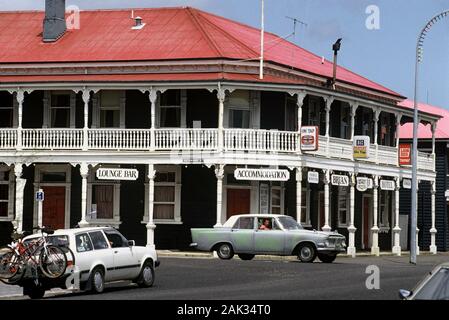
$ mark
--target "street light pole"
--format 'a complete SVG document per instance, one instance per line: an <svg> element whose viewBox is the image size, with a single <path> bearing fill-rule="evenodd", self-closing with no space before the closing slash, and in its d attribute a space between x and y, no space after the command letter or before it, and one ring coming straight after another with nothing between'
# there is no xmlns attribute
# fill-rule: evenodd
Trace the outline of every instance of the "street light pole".
<svg viewBox="0 0 449 320"><path fill-rule="evenodd" d="M449 15L449 9L433 17L425 26L422 30L418 38L416 50L415 80L414 95L414 111L413 134L412 163L412 186L411 193L412 193L410 233L410 264L416 264L417 260L416 256L417 250L416 236L417 228L417 191L418 183L417 179L418 153L417 147L418 143L418 128L419 124L418 117L418 108L419 68L420 64L423 60L423 50L425 38L435 23Z"/></svg>

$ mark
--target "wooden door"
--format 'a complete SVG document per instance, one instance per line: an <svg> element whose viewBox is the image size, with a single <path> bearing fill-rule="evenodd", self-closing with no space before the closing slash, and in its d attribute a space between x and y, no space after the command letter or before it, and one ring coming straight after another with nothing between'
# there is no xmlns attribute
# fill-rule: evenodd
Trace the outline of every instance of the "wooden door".
<svg viewBox="0 0 449 320"><path fill-rule="evenodd" d="M370 246L369 240L370 236L370 220L371 216L370 211L370 202L371 198L367 197L363 197L363 245L364 249L368 249Z"/></svg>
<svg viewBox="0 0 449 320"><path fill-rule="evenodd" d="M65 229L65 187L43 187L45 198L43 204L43 226L49 227L55 230L58 229Z"/></svg>
<svg viewBox="0 0 449 320"><path fill-rule="evenodd" d="M228 218L234 215L241 214L250 214L250 189L227 189L227 218Z"/></svg>

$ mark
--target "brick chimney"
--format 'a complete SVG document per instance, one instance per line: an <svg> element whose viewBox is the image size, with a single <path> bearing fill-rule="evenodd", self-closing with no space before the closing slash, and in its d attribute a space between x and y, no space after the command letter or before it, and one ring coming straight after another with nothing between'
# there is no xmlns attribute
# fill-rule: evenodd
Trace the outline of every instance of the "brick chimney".
<svg viewBox="0 0 449 320"><path fill-rule="evenodd" d="M45 0L45 18L43 24L43 42L53 42L57 41L61 37L62 37L66 30L65 9L65 0Z"/></svg>

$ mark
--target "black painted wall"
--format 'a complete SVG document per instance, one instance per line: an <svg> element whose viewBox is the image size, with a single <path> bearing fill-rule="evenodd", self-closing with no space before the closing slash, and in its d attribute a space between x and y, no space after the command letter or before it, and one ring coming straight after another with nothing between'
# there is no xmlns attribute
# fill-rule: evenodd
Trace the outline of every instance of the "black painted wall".
<svg viewBox="0 0 449 320"><path fill-rule="evenodd" d="M187 97L186 124L189 128L193 127L193 120L201 120L201 124L202 128L218 128L218 101L216 93L212 93L206 90L187 90Z"/></svg>
<svg viewBox="0 0 449 320"><path fill-rule="evenodd" d="M25 99L23 105L23 128L42 128L43 120L43 101L44 95L43 91L34 91L30 94L25 96Z"/></svg>
<svg viewBox="0 0 449 320"><path fill-rule="evenodd" d="M151 127L151 105L149 99L148 94L144 94L140 91L136 90L127 90L126 93L125 120L126 126L128 128L142 129Z"/></svg>
<svg viewBox="0 0 449 320"><path fill-rule="evenodd" d="M285 126L285 94L277 92L261 92L261 107L260 128L269 130L270 129L284 130Z"/></svg>

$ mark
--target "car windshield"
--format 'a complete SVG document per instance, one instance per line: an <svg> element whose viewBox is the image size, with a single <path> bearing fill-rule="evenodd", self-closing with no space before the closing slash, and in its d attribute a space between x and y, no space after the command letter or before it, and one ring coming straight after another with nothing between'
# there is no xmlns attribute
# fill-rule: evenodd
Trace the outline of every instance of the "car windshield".
<svg viewBox="0 0 449 320"><path fill-rule="evenodd" d="M292 217L288 216L283 216L278 218L279 222L280 222L284 229L289 230L297 230L302 229L302 226L298 223Z"/></svg>
<svg viewBox="0 0 449 320"><path fill-rule="evenodd" d="M418 291L414 298L414 299L419 300L449 300L449 268L445 267L439 269L436 273L431 276L430 280L425 283L423 287Z"/></svg>

